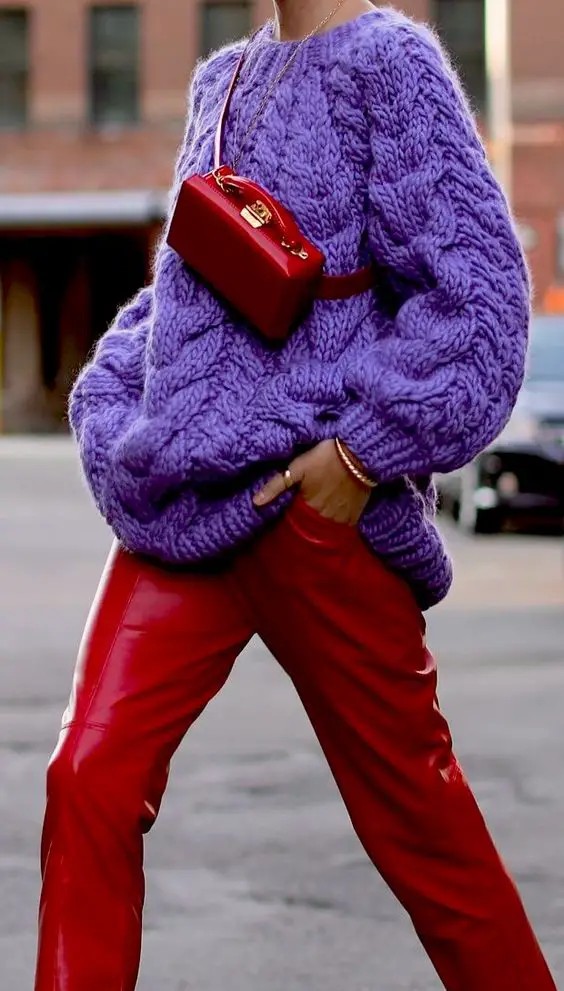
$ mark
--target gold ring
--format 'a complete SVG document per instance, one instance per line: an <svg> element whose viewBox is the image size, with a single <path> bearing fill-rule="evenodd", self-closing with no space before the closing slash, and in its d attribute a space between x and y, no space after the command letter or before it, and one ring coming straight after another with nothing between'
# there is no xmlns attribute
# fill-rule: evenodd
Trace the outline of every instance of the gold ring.
<svg viewBox="0 0 564 991"><path fill-rule="evenodd" d="M285 487L287 489L291 488L294 483L293 477L292 477L290 468L288 468L284 471L283 475Z"/></svg>

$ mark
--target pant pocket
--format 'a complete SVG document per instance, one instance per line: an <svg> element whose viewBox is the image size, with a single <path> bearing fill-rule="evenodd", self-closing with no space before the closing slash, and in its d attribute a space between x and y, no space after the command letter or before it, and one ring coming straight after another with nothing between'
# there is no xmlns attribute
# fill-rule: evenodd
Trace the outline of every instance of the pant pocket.
<svg viewBox="0 0 564 991"><path fill-rule="evenodd" d="M356 525L336 520L323 515L320 511L308 503L302 493L298 490L286 512L286 518L292 530L302 538L314 544L332 546L341 546L359 537Z"/></svg>

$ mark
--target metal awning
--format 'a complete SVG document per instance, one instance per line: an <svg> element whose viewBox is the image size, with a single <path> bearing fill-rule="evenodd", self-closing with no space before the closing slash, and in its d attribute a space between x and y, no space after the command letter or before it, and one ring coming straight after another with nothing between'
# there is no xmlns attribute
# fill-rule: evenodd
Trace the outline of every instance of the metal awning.
<svg viewBox="0 0 564 991"><path fill-rule="evenodd" d="M43 228L85 226L143 225L152 222L162 221L166 217L169 192L145 190L130 191L74 192L23 194L0 194L0 229Z"/></svg>

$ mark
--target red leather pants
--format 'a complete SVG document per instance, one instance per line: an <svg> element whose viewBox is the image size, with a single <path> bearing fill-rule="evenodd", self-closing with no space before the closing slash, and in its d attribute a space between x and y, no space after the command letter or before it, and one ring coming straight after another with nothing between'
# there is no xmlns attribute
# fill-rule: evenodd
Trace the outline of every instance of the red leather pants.
<svg viewBox="0 0 564 991"><path fill-rule="evenodd" d="M157 818L172 756L188 729L225 682L240 651L256 631L292 679L327 758L358 835L369 856L407 911L446 989L456 991L556 991L512 881L501 862L453 752L448 727L436 703L436 665L425 644L424 621L407 586L371 553L354 527L322 517L298 495L282 519L223 567L205 572L168 570L113 548L88 622L58 740L47 771L47 804L41 846L42 889L35 991L133 991L138 974L144 889L143 837Z"/></svg>

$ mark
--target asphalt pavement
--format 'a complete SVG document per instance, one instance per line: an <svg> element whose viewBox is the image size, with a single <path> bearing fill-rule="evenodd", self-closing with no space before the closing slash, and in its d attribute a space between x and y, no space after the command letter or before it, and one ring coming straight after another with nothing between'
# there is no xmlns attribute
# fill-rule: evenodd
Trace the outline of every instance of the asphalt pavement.
<svg viewBox="0 0 564 991"><path fill-rule="evenodd" d="M146 840L147 899L140 991L432 991L440 986L404 914L372 868L353 833L318 746L289 682L257 639L241 656L228 684L187 737L173 760L170 782L157 823ZM500 848L517 881L560 988L564 986L564 550L559 538L510 534L469 540L445 523L445 533L456 562L456 584L447 601L429 614L430 644L440 659L440 699L453 731L456 748ZM32 991L39 874L39 840L43 808L45 770L68 694L78 640L111 538L97 516L81 481L70 442L58 439L0 441L0 991Z"/></svg>

